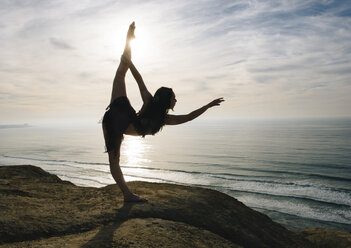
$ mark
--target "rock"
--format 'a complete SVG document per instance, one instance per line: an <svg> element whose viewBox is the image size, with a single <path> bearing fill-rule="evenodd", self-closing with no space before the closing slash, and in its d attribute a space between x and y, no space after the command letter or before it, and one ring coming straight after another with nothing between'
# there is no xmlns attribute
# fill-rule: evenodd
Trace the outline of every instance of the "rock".
<svg viewBox="0 0 351 248"><path fill-rule="evenodd" d="M110 185L102 188L84 187L79 187L67 181L63 181L56 176L48 173L37 167L27 166L6 166L0 167L0 180L6 180L6 184L0 184L0 247L280 247L315 247L312 243L302 237L306 235L289 231L263 214L249 208L232 197L214 190L179 185L143 182L129 182L128 186L136 193L148 199L149 203L124 203L121 192L117 185Z"/></svg>
<svg viewBox="0 0 351 248"><path fill-rule="evenodd" d="M82 247L86 248L107 247L172 247L176 248L181 247L215 247L219 246L225 248L236 247L240 247L225 239L211 232L182 223L160 219L150 218L143 219L139 218L134 218L129 220L117 222L113 222L82 233L49 238L32 241L28 241L6 244L0 247L7 247L11 248L22 247L60 247L64 248L69 247Z"/></svg>
<svg viewBox="0 0 351 248"><path fill-rule="evenodd" d="M314 229L308 229L297 232L299 233L306 238L315 244L320 248L350 248L351 246L351 232L333 230L317 228L312 228Z"/></svg>

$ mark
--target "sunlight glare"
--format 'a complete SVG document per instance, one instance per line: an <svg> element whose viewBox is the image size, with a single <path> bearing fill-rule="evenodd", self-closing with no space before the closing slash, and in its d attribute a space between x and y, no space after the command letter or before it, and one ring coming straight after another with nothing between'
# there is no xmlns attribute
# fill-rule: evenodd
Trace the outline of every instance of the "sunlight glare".
<svg viewBox="0 0 351 248"><path fill-rule="evenodd" d="M121 147L121 152L123 161L122 165L128 167L144 167L150 160L146 159L145 156L145 152L147 151L148 147L143 139L139 137L127 136L125 136L124 140Z"/></svg>
<svg viewBox="0 0 351 248"><path fill-rule="evenodd" d="M131 42L132 54L132 61L136 61L137 63L141 63L145 60L146 60L151 56L152 56L154 48L152 38L150 34L146 28L142 27L138 28L138 25L135 31L136 38Z"/></svg>

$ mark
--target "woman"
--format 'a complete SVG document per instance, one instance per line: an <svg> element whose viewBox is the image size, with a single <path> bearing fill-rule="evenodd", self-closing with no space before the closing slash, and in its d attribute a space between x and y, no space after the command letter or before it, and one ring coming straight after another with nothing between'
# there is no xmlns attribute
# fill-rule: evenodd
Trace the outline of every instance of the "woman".
<svg viewBox="0 0 351 248"><path fill-rule="evenodd" d="M119 163L121 142L124 134L128 135L143 136L157 133L164 125L178 125L192 120L203 114L206 110L223 102L223 98L219 98L200 108L186 115L172 115L168 114L169 109L173 109L177 101L173 90L169 88L163 87L157 90L153 97L147 89L141 76L131 60L131 54L130 41L136 37L134 35L135 25L134 21L130 26L127 35L125 49L115 76L113 84L111 100L103 119L102 123L106 147L108 153L111 173L114 179L124 194L124 202L145 202L147 200L132 193L125 182ZM129 68L139 87L140 93L143 101L143 105L140 111L136 113L129 101L126 94L125 79L125 74Z"/></svg>

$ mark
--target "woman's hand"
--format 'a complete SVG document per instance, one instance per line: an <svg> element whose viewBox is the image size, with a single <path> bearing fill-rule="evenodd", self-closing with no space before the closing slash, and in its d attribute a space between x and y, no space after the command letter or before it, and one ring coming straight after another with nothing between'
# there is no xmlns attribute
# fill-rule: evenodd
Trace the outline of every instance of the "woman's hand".
<svg viewBox="0 0 351 248"><path fill-rule="evenodd" d="M215 107L213 106L219 106L221 102L222 103L224 101L223 97L216 99L211 102L205 106L207 106L207 108Z"/></svg>

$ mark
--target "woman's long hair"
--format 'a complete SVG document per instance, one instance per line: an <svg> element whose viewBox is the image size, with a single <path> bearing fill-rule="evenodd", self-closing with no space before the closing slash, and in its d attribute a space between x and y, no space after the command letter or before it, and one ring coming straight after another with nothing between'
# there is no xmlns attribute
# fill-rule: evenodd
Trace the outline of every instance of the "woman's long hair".
<svg viewBox="0 0 351 248"><path fill-rule="evenodd" d="M147 134L151 134L153 135L160 131L164 125L166 116L171 106L171 99L174 94L172 88L162 87L157 90L152 99L148 104L143 112L138 115L138 120L135 126L138 133L142 135L143 137Z"/></svg>

